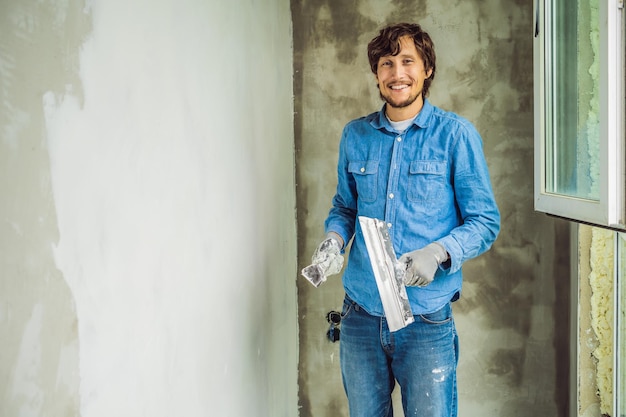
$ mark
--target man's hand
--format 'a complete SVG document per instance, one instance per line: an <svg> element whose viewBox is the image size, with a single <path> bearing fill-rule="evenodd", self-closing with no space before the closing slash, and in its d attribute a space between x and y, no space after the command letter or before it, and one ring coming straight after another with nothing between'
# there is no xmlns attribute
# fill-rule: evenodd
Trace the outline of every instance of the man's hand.
<svg viewBox="0 0 626 417"><path fill-rule="evenodd" d="M406 254L402 255L398 261L406 266L406 271L404 279L405 286L415 286L424 287L431 283L434 279L435 274L440 264L446 261L448 257L446 250L439 243L431 243L423 248Z"/></svg>
<svg viewBox="0 0 626 417"><path fill-rule="evenodd" d="M317 287L327 280L327 276L339 273L342 269L344 260L341 254L341 249L343 245L343 240L337 233L329 232L326 239L317 247L312 258L312 264L302 269L301 274L316 287Z"/></svg>
<svg viewBox="0 0 626 417"><path fill-rule="evenodd" d="M319 265L325 276L327 276L339 273L343 267L344 259L341 253L341 243L334 233L329 233L328 237L323 241L320 244L315 251L312 257L312 264Z"/></svg>

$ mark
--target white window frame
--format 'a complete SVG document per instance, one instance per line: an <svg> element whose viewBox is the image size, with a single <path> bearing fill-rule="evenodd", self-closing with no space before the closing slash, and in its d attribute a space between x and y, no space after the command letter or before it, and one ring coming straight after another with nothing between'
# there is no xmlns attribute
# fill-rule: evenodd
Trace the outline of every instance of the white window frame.
<svg viewBox="0 0 626 417"><path fill-rule="evenodd" d="M626 191L624 145L624 120L626 116L624 105L624 88L626 73L624 69L624 0L600 0L599 20L605 24L600 24L600 83L599 87L600 103L600 143L599 147L600 173L600 190L599 201L595 201L546 192L546 156L552 150L546 149L546 139L551 132L550 119L546 117L546 112L551 110L549 103L552 87L549 75L551 67L551 50L550 39L552 16L552 0L536 0L534 6L535 25L534 42L534 138L535 142L534 171L534 200L535 210L576 221L622 230L626 229Z"/></svg>

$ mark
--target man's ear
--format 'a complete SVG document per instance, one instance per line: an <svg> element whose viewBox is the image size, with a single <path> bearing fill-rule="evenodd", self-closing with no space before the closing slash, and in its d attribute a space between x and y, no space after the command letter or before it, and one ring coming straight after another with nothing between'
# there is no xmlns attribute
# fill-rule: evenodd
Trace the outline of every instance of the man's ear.
<svg viewBox="0 0 626 417"><path fill-rule="evenodd" d="M429 68L426 72L426 76L427 74L426 78L430 78L432 74L433 71L431 67L430 70Z"/></svg>

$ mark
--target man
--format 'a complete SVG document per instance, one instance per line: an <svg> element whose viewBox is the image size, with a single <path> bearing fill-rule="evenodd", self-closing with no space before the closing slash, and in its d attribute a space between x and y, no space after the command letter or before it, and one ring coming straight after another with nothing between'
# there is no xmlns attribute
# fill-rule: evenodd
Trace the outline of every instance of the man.
<svg viewBox="0 0 626 417"><path fill-rule="evenodd" d="M453 417L457 415L456 369L458 358L458 342L450 304L460 297L462 280L461 265L488 250L499 233L500 217L491 186L480 135L467 120L433 106L425 99L436 72L434 47L430 37L418 24L402 24L385 27L368 45L368 56L384 105L380 111L346 124L341 138L338 163L338 185L325 226L327 237L316 250L314 262L324 262L331 267L328 273L337 273L341 269L343 246L353 238L348 265L343 276L345 295L341 324L340 364L351 417L392 417L391 395L396 380L400 386L405 416L434 417ZM357 216L383 219L387 224L395 252L402 255L398 261L406 265L405 283L415 322L395 332L389 331L364 240Z"/></svg>

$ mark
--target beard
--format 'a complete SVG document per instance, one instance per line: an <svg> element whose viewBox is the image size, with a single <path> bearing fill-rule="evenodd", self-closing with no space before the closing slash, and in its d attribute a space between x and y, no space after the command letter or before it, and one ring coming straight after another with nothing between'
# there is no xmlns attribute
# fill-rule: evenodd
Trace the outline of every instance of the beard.
<svg viewBox="0 0 626 417"><path fill-rule="evenodd" d="M417 94L413 96L409 96L406 100L400 102L394 101L389 97L384 95L379 87L379 93L381 100L382 100L393 108L403 108L408 107L414 103L418 98L422 96L422 89Z"/></svg>

